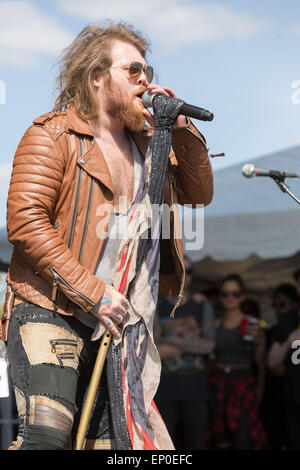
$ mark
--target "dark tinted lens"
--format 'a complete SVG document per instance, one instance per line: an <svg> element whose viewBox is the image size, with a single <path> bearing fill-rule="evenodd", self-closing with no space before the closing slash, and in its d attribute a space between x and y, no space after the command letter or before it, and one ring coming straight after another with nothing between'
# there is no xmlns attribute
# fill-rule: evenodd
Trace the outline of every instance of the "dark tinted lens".
<svg viewBox="0 0 300 470"><path fill-rule="evenodd" d="M236 291L232 292L232 294L235 298L239 298L241 296L241 292L239 291Z"/></svg>
<svg viewBox="0 0 300 470"><path fill-rule="evenodd" d="M153 67L151 66L146 66L144 70L144 68L143 64L138 62L132 62L129 66L129 75L131 78L135 78L141 75L141 74L145 69L145 74L148 82L151 83L153 79L154 74Z"/></svg>
<svg viewBox="0 0 300 470"><path fill-rule="evenodd" d="M221 291L220 294L220 296L224 298L228 297L228 292L224 291Z"/></svg>
<svg viewBox="0 0 300 470"><path fill-rule="evenodd" d="M137 77L141 74L143 70L143 66L141 63L137 62L132 62L129 66L129 73L130 77Z"/></svg>
<svg viewBox="0 0 300 470"><path fill-rule="evenodd" d="M241 292L239 291L221 291L220 295L225 298L231 295L232 296L236 298L239 298L241 296Z"/></svg>
<svg viewBox="0 0 300 470"><path fill-rule="evenodd" d="M148 82L151 83L153 79L154 73L153 67L151 66L147 66L145 71L146 77Z"/></svg>

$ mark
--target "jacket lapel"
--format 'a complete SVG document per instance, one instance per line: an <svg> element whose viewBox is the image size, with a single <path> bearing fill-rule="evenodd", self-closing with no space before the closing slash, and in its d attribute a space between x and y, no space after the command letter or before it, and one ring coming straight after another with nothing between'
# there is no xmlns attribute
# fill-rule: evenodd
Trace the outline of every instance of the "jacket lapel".
<svg viewBox="0 0 300 470"><path fill-rule="evenodd" d="M82 120L75 112L73 106L72 106L66 110L68 123L68 129L81 135L93 137L93 141L87 150L82 155L78 154L78 164L92 176L100 181L114 194L114 190L109 169L103 154L99 146L96 141L93 133L87 122ZM130 132L131 137L133 138L141 154L145 158L149 144L154 133L153 129L148 129L140 133Z"/></svg>
<svg viewBox="0 0 300 470"><path fill-rule="evenodd" d="M78 164L86 171L101 182L114 194L114 190L108 166L102 152L94 138L87 151L83 155L78 157Z"/></svg>

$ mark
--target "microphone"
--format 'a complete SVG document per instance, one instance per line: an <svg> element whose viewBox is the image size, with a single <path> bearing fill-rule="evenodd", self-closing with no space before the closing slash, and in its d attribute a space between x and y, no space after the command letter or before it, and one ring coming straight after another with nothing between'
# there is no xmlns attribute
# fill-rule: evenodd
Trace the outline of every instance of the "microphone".
<svg viewBox="0 0 300 470"><path fill-rule="evenodd" d="M209 111L196 106L191 105L183 102L179 110L179 114L180 114L200 120L205 121L213 121L214 115ZM142 98L143 103L146 108L151 108L151 107L155 109L155 99L158 94L152 94L150 90L143 93ZM183 101L178 99L179 103ZM173 100L177 99L169 97Z"/></svg>
<svg viewBox="0 0 300 470"><path fill-rule="evenodd" d="M296 174L285 171L271 170L259 168L255 168L253 164L245 164L242 168L242 175L248 178L251 178L255 176L265 176L277 179L283 179L287 177L290 178L298 178L300 177Z"/></svg>

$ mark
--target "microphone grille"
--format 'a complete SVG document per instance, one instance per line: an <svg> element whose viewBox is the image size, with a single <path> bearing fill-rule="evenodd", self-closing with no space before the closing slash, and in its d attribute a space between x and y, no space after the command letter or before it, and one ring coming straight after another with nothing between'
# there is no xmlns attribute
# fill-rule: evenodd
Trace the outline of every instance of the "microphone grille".
<svg viewBox="0 0 300 470"><path fill-rule="evenodd" d="M245 164L242 168L242 173L245 177L249 178L253 177L254 164Z"/></svg>
<svg viewBox="0 0 300 470"><path fill-rule="evenodd" d="M147 91L143 93L142 98L143 103L146 108L150 108L152 107L152 103L155 96L155 94L152 94L150 90L147 90Z"/></svg>

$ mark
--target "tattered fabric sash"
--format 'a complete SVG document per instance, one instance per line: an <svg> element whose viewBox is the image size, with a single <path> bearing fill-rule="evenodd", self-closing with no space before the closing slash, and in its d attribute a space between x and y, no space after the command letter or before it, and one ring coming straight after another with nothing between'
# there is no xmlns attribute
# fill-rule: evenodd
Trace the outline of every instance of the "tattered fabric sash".
<svg viewBox="0 0 300 470"><path fill-rule="evenodd" d="M151 140L146 156L140 183L128 223L127 232L120 245L115 271L113 275L113 287L128 298L130 306L125 320L121 339L114 338L110 346L107 358L107 373L110 401L116 446L118 450L135 449L174 449L173 444L153 399L160 381L161 365L160 357L153 339L153 324L158 295L160 256L161 210L164 198L165 183L172 138L172 128L176 121L181 102L158 94L155 99L155 132ZM93 339L98 339L106 329L100 322L94 332Z"/></svg>

